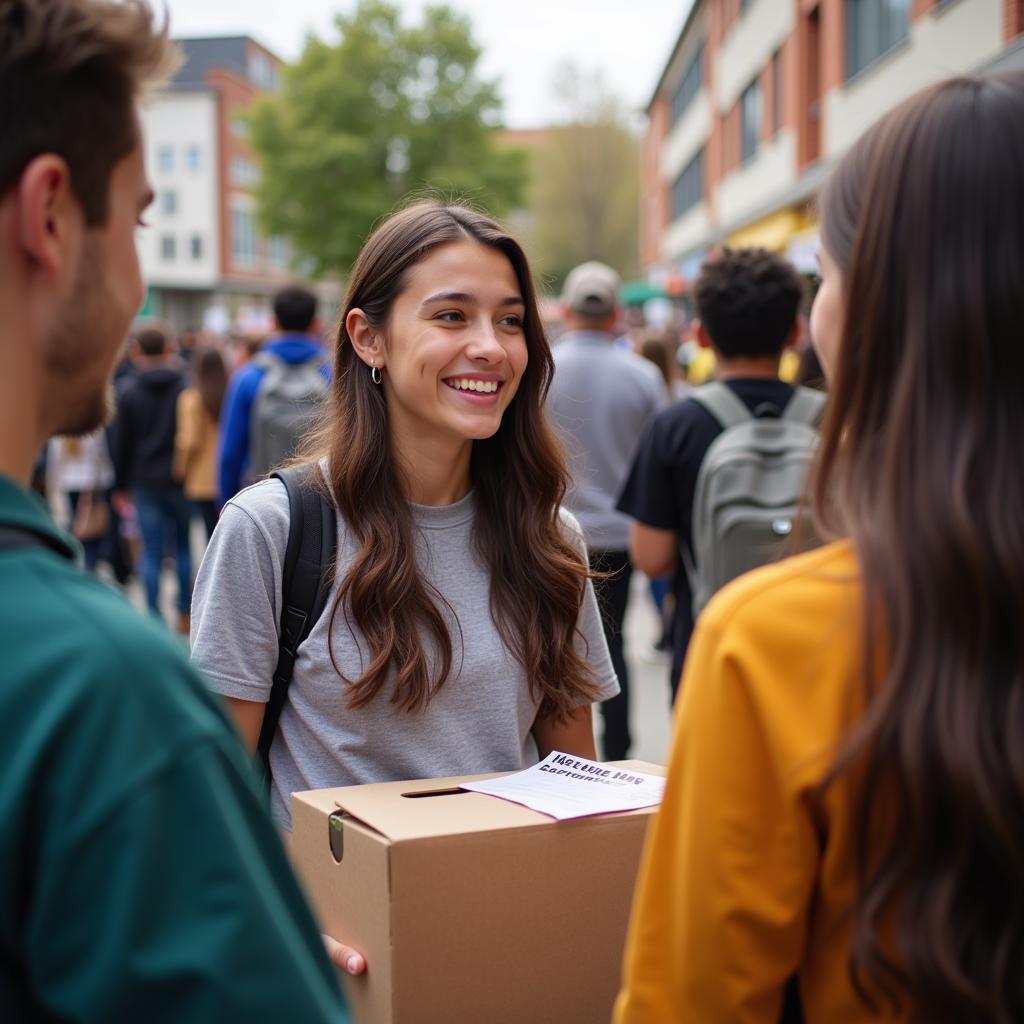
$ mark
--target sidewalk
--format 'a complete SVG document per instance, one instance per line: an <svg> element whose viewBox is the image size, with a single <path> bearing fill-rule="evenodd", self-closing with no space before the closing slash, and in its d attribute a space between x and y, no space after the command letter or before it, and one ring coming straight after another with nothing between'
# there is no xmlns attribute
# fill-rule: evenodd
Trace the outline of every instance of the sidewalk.
<svg viewBox="0 0 1024 1024"><path fill-rule="evenodd" d="M631 696L631 728L633 739L631 757L662 765L666 763L670 731L670 696L669 683L670 655L666 653L659 655L653 653L651 646L660 633L660 626L648 588L648 580L641 574L634 571L625 625L625 654L630 674Z"/></svg>

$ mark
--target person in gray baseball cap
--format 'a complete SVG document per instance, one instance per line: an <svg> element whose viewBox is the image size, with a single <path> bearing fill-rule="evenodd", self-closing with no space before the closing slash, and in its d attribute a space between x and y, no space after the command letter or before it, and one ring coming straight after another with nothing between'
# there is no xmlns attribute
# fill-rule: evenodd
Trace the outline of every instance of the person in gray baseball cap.
<svg viewBox="0 0 1024 1024"><path fill-rule="evenodd" d="M594 318L602 321L615 313L618 307L618 297L621 286L621 278L611 267L596 261L589 261L574 268L566 278L563 293L563 302L574 315L586 319ZM613 317L611 326L615 326Z"/></svg>
<svg viewBox="0 0 1024 1024"><path fill-rule="evenodd" d="M622 692L601 705L604 728L602 750L606 760L626 759L630 748L628 672L624 657L622 632L632 571L628 556L629 518L614 508L628 471L633 452L647 419L665 403L665 390L658 370L649 362L614 344L621 279L611 267L593 260L575 267L566 278L562 296L566 332L554 350L555 371L548 397L548 411L566 446L574 480L564 503L581 522L592 567L611 575L595 582L606 638Z"/></svg>

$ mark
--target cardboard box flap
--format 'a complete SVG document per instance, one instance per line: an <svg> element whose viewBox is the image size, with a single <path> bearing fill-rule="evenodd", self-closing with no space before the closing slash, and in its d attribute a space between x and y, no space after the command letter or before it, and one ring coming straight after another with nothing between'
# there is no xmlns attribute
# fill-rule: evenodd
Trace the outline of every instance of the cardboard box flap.
<svg viewBox="0 0 1024 1024"><path fill-rule="evenodd" d="M490 773L477 776L397 782L319 790L292 794L293 800L309 803L329 815L340 808L349 815L393 842L516 827L535 827L552 821L547 816L505 801L459 789L457 783L471 779L489 779L505 773Z"/></svg>
<svg viewBox="0 0 1024 1024"><path fill-rule="evenodd" d="M493 778L510 773L487 773L482 775L385 783L292 793L292 798L319 809L328 816L340 809L393 842L484 831L559 825L548 816L502 799L458 789L459 783ZM650 774L664 775L664 768L641 761L622 761L616 765Z"/></svg>

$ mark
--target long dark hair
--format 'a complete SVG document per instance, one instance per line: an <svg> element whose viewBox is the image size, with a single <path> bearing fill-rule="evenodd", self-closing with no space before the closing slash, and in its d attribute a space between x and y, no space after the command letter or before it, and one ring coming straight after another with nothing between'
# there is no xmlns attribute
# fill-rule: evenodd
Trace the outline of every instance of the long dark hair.
<svg viewBox="0 0 1024 1024"><path fill-rule="evenodd" d="M905 102L866 133L839 165L821 199L823 246L842 271L844 315L813 495L821 528L853 539L865 591L864 716L839 755L830 778L854 780L859 884L850 964L858 993L870 1005L907 1003L915 1022L1024 1021L1024 456L1024 75L949 80Z"/></svg>
<svg viewBox="0 0 1024 1024"><path fill-rule="evenodd" d="M193 374L195 383L203 405L214 421L219 421L228 381L226 364L223 355L218 349L210 347L199 350L193 357Z"/></svg>
<svg viewBox="0 0 1024 1024"><path fill-rule="evenodd" d="M523 667L542 714L563 720L580 704L595 699L598 692L586 659L576 650L577 620L589 571L583 558L567 536L558 510L568 482L562 452L542 412L553 366L526 257L517 242L482 214L461 206L422 201L393 215L370 236L353 268L338 325L331 404L327 422L308 452L314 457L329 456L329 491L356 541L357 553L344 575L331 614L331 633L339 612L356 623L369 645L370 662L359 679L347 681L351 708L371 703L395 671L391 702L406 710L421 709L440 688L452 670L452 641L440 608L446 600L422 579L415 560L412 516L394 455L389 449L388 412L383 389L372 383L369 370L356 354L344 326L350 309L361 309L372 326L385 334L393 303L405 285L409 269L441 245L470 238L503 253L512 264L525 304L524 328L529 362L495 436L473 442L470 469L476 500L475 545L490 573L490 610L502 639ZM431 637L439 655L433 674L421 638ZM331 648L332 665L344 680Z"/></svg>

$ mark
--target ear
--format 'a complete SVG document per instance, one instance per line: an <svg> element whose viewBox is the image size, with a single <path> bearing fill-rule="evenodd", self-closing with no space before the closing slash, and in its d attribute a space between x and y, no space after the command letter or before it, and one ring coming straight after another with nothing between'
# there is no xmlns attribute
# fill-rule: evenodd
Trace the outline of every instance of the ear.
<svg viewBox="0 0 1024 1024"><path fill-rule="evenodd" d="M84 228L83 212L71 189L70 172L64 160L53 154L43 154L30 162L23 172L17 186L18 208L17 221L18 239L24 252L47 276L56 278L67 272L68 261L77 257Z"/></svg>
<svg viewBox="0 0 1024 1024"><path fill-rule="evenodd" d="M386 359L382 337L370 323L361 309L355 308L348 312L345 321L345 330L357 355L369 366L384 367L386 363Z"/></svg>
<svg viewBox="0 0 1024 1024"><path fill-rule="evenodd" d="M701 349L708 349L712 348L712 340L707 330L702 321L698 319L694 319L691 324L692 335Z"/></svg>

